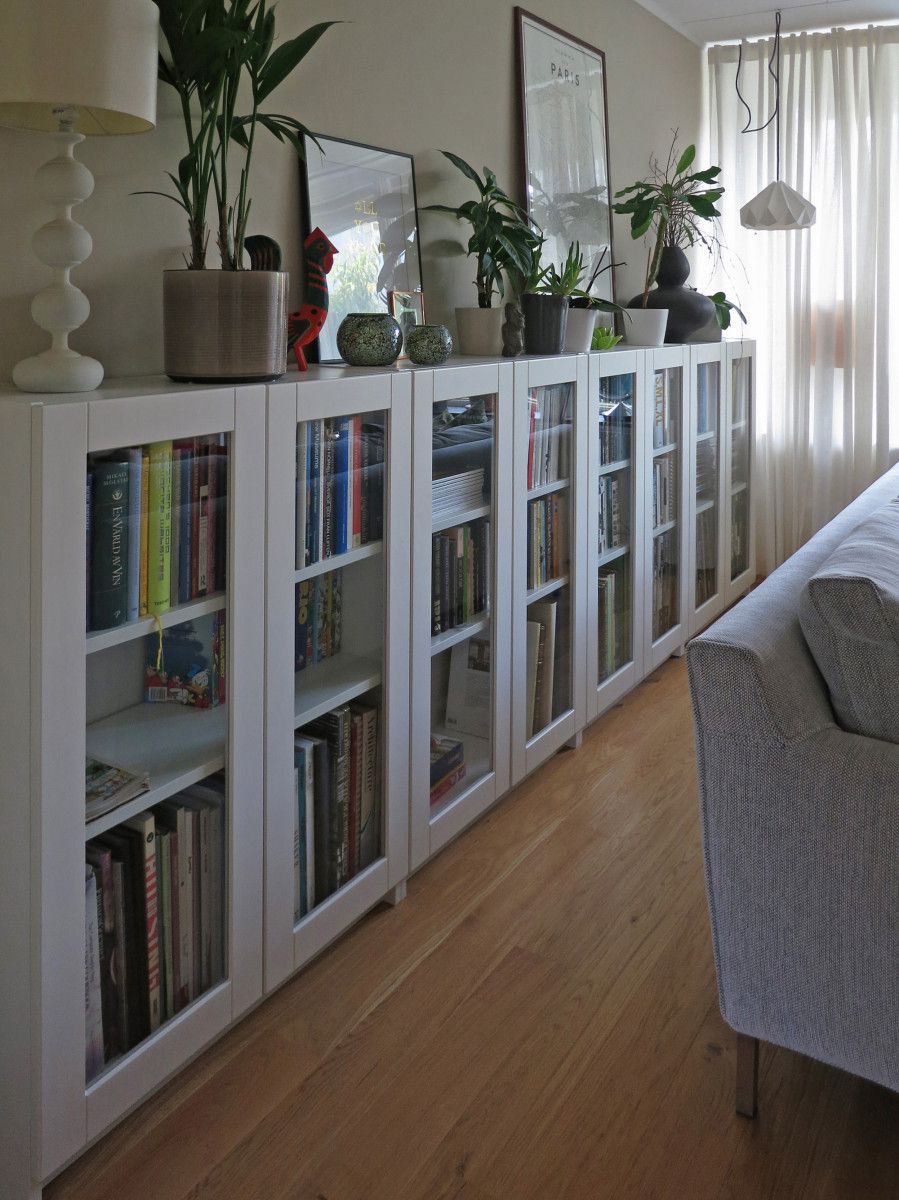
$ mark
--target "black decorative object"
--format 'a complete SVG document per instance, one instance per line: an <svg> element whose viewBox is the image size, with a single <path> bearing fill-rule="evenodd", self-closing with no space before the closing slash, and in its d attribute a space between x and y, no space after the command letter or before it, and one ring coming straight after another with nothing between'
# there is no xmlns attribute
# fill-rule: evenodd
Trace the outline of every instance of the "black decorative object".
<svg viewBox="0 0 899 1200"><path fill-rule="evenodd" d="M503 356L512 358L521 355L524 351L524 317L520 307L515 303L509 302L504 305L504 321L502 326Z"/></svg>
<svg viewBox="0 0 899 1200"><path fill-rule="evenodd" d="M681 344L710 321L715 320L715 304L705 295L684 285L690 273L689 263L682 249L676 246L667 246L662 250L657 277L657 286L648 292L646 308L669 310L665 339L666 343ZM634 297L628 307L639 308L642 304L642 294Z"/></svg>
<svg viewBox="0 0 899 1200"><path fill-rule="evenodd" d="M279 243L268 235L249 235L244 240L244 246L250 261L250 270L261 270L280 271L282 267L282 252Z"/></svg>
<svg viewBox="0 0 899 1200"><path fill-rule="evenodd" d="M525 323L524 337L525 353L536 355L550 355L563 353L569 308L569 296L529 293L525 292L521 299Z"/></svg>

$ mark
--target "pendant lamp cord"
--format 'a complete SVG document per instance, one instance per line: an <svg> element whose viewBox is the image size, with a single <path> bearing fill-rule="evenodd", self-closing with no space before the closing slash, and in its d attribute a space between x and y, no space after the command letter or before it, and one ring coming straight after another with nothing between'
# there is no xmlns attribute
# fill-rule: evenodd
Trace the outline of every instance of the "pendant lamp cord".
<svg viewBox="0 0 899 1200"><path fill-rule="evenodd" d="M775 122L776 156L776 179L780 181L781 171L780 107L781 35L781 10L775 13L775 38L768 64L768 72L774 80L774 107L770 117L764 124L751 129L752 112L740 89L740 78L743 56L743 41L739 46L738 59L735 83L737 97L747 112L746 125L741 129L741 133L754 133L762 131Z"/></svg>

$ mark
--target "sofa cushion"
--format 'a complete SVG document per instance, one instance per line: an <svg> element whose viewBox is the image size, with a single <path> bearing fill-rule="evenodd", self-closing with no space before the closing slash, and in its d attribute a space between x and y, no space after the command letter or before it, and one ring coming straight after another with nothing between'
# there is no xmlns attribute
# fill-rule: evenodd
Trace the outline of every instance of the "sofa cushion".
<svg viewBox="0 0 899 1200"><path fill-rule="evenodd" d="M826 682L839 724L851 732L899 743L899 497L866 518L846 538L808 582L800 598L800 621L807 643Z"/></svg>

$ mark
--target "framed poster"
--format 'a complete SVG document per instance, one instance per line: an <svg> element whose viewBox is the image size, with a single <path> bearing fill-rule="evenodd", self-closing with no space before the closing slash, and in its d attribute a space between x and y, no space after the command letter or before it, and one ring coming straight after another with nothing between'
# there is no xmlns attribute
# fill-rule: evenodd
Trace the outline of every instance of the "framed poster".
<svg viewBox="0 0 899 1200"><path fill-rule="evenodd" d="M341 362L336 343L337 328L349 312L388 312L390 292L416 293L421 291L421 271L413 156L330 137L304 135L306 161L301 166L304 238L313 228L320 227L339 251L327 279L329 291L329 314L318 340L318 362Z"/></svg>
<svg viewBox="0 0 899 1200"><path fill-rule="evenodd" d="M612 262L611 199L608 151L605 54L601 51L517 7L516 13L525 190L528 213L545 234L544 261L564 262L570 243L579 242L590 274L602 257L603 264ZM594 295L613 300L612 271L600 273L593 287Z"/></svg>

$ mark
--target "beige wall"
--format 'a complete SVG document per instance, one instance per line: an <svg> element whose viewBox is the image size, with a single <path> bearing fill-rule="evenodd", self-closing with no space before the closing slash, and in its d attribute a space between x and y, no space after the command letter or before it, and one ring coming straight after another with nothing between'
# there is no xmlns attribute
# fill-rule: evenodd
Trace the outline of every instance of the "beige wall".
<svg viewBox="0 0 899 1200"><path fill-rule="evenodd" d="M420 206L435 200L457 202L465 196L465 183L436 152L440 148L452 149L477 166L490 165L510 192L519 193L519 138L512 5L504 0L280 0L279 35L289 36L318 20L341 16L348 22L329 31L295 79L274 94L272 108L298 117L314 130L414 153ZM76 348L100 357L111 375L139 374L161 370L161 272L179 264L184 235L180 210L166 200L129 195L138 189L165 187L164 169L173 169L183 150L176 108L163 88L157 130L141 136L86 141L79 154L97 177L95 193L75 214L94 235L94 254L74 276L93 304L90 320L72 339ZM530 0L531 11L606 51L612 183L616 189L645 174L649 152L664 150L676 125L685 142L698 136L700 101L700 49L630 0ZM32 202L31 176L48 155L48 143L38 135L0 130L0 159L3 169L0 197L0 376L7 377L17 359L44 347L46 338L29 319L30 296L44 284L47 272L30 255L29 236L50 215ZM299 235L297 163L287 149L270 139L260 144L254 176L250 231L270 233L282 243L288 268L297 274ZM462 257L447 257L439 243L456 233L449 217L421 215L424 283L430 318L444 319L456 304L474 303L471 265ZM628 260L618 279L618 295L625 298L637 291L643 251L630 241L625 223L616 221L616 257Z"/></svg>

